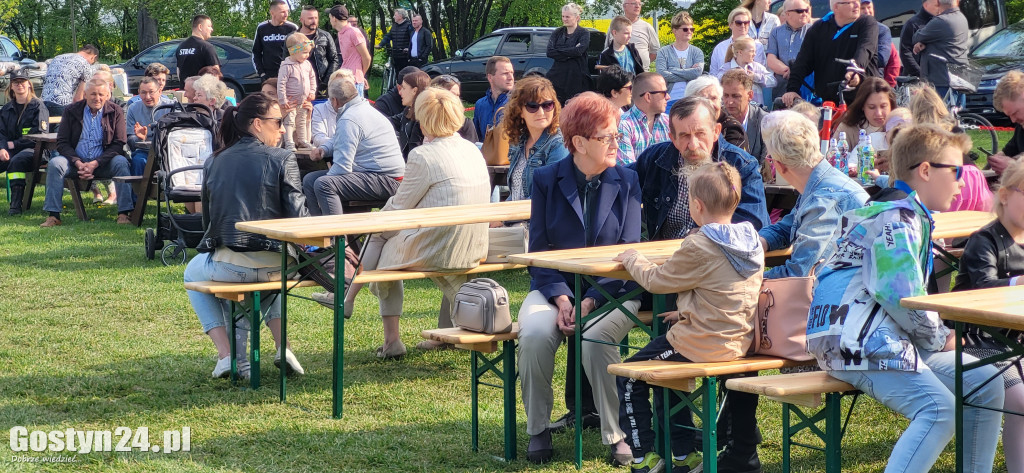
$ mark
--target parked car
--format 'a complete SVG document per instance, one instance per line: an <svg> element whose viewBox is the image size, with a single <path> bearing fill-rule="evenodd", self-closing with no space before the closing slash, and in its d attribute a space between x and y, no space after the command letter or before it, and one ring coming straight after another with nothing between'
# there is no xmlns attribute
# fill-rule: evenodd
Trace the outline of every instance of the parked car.
<svg viewBox="0 0 1024 473"><path fill-rule="evenodd" d="M998 81L1010 70L1017 70L1024 71L1024 22L1018 22L1004 29L993 35L970 53L971 63L983 69L982 80L976 93L968 95L967 99L966 110L984 116L994 123L1007 123L1008 119L1003 114L996 111L992 103L992 97Z"/></svg>
<svg viewBox="0 0 1024 473"><path fill-rule="evenodd" d="M45 68L39 68L34 60L30 59L6 36L0 36L0 62L8 63L9 62L18 63L21 68L26 68L29 70L30 80L34 87L36 96L41 96L43 84L43 79L45 75ZM0 75L0 106L8 102L8 91L10 84L7 74Z"/></svg>
<svg viewBox="0 0 1024 473"><path fill-rule="evenodd" d="M546 56L548 40L555 28L547 27L518 27L499 29L477 40L466 47L457 51L454 57L425 65L422 69L432 77L443 74L450 74L461 80L461 99L471 103L484 96L489 86L485 72L485 64L490 57L496 55L510 57L517 79L532 73L546 74L554 61ZM604 47L605 33L588 27L590 34L590 46L588 52L588 61L591 74L596 78L595 64Z"/></svg>
<svg viewBox="0 0 1024 473"><path fill-rule="evenodd" d="M261 82L255 68L251 51L253 43L252 39L220 36L214 36L209 40L216 48L225 84L233 90L237 99L241 100L246 94L259 91L261 87ZM166 89L179 89L183 87L183 78L177 77L177 65L175 55L178 45L185 39L181 38L163 42L148 48L122 64L111 66L123 68L127 74L130 91L136 94L147 65L158 62L169 68L171 72L166 85Z"/></svg>
<svg viewBox="0 0 1024 473"><path fill-rule="evenodd" d="M1006 27L1007 23L1007 17L1005 9L1005 1L997 0L961 0L959 7L967 19L971 32L971 47L973 48L998 31ZM887 0L874 2L875 18L890 28L894 42L898 45L903 24L920 10L922 6L922 0ZM813 18L820 18L830 11L830 0L810 0ZM782 10L783 0L773 0L771 10L777 14Z"/></svg>

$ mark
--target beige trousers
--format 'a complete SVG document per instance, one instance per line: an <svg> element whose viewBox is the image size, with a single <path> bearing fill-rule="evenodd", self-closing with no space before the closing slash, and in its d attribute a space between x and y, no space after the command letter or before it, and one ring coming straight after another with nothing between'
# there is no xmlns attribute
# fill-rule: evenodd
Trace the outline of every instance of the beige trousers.
<svg viewBox="0 0 1024 473"><path fill-rule="evenodd" d="M556 321L557 307L553 305L538 291L531 291L524 301L518 314L519 330L518 362L523 400L527 415L527 433L531 435L540 434L548 427L553 407L553 393L552 384L555 354L565 335L558 329ZM600 416L602 444L610 445L624 439L626 435L619 427L619 403L615 377L607 372L607 365L621 362L618 347L609 345L584 342L581 346L583 367L591 383L596 407ZM619 310L615 310L600 320L585 327L582 335L586 338L619 343L634 325L631 319ZM630 301L623 304L629 311L635 312L639 307L639 301Z"/></svg>
<svg viewBox="0 0 1024 473"><path fill-rule="evenodd" d="M370 283L370 291L379 299L379 310L381 316L399 316L403 313L404 286L402 281ZM368 238L361 262L364 270L376 270L384 244L388 241L380 234L373 234ZM462 284L468 281L470 275L458 274L447 276L430 278L441 291L446 301L453 301ZM450 304L442 304L442 309L438 315L438 328L448 328L452 327Z"/></svg>

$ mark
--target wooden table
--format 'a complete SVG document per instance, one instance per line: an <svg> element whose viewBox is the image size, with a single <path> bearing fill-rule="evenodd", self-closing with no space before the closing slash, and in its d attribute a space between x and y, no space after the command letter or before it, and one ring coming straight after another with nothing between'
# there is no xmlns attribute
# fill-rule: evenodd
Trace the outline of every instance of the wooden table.
<svg viewBox="0 0 1024 473"><path fill-rule="evenodd" d="M658 336L661 324L656 320L650 331L622 306L622 302L637 298L644 290L640 287L617 298L605 293L596 283L595 277L606 277L625 280L632 279L621 263L611 260L625 249L636 249L655 264L663 264L680 246L683 240L679 239L549 251L508 256L508 262L562 271L575 274L575 301L577 328L575 333L576 387L576 405L581 405L582 341L590 341L583 338L580 329L590 320L601 317L611 310L620 309L652 337ZM580 304L583 298L582 289L584 281L598 289L608 299L608 303L583 318ZM582 468L582 429L576 428L575 460L578 468ZM654 298L654 315L665 311L666 295L657 293ZM788 254L789 249L770 253L766 256L776 257ZM582 425L581 412L577 411L576 426ZM716 453L709 449L705 454L705 462ZM715 408L700 411L715 416ZM693 396L701 397L705 391L694 391ZM705 425L715 426L715 421Z"/></svg>
<svg viewBox="0 0 1024 473"><path fill-rule="evenodd" d="M335 248L335 261L344 261L345 247L345 236L443 226L500 221L530 219L531 208L529 200L512 202L457 206L326 216L242 222L236 224L236 229L263 235L282 242L281 321L282 339L287 339L287 301L290 290L289 277L299 271L297 266L289 265L288 248L292 245L310 245ZM344 297L345 291L344 264L337 264L334 277L335 284L334 323L332 402L332 417L342 418L343 395L344 329ZM281 376L281 399L285 401L285 380Z"/></svg>
<svg viewBox="0 0 1024 473"><path fill-rule="evenodd" d="M1012 360L1016 363L1020 363L1024 354L1024 344L1003 335L1003 329L1024 330L1024 286L1013 286L929 295L901 299L901 306L911 309L936 311L942 319L952 321L956 330L954 392L956 400L956 456L957 472L962 473L964 469L964 454L963 450L964 432L963 412L966 404L964 397L963 372L992 364L1004 360ZM970 363L965 367L962 359L965 324L972 324L981 330L990 334L1007 345L1007 352ZM1003 383L1001 375L989 382ZM1013 415L1024 415L1019 412L1001 411ZM982 407L970 405L976 408Z"/></svg>
<svg viewBox="0 0 1024 473"><path fill-rule="evenodd" d="M932 234L932 239L950 239L967 237L992 221L995 217L992 213L988 212L974 211L957 211L951 212L934 213L933 218L935 222L934 230Z"/></svg>
<svg viewBox="0 0 1024 473"><path fill-rule="evenodd" d="M40 170L43 165L42 157L44 152L56 149L57 133L45 133L41 134L33 134L25 135L24 137L35 141L34 152L30 169L26 174L26 189L24 195L22 208L26 211L30 209L34 194L34 190L36 186L40 181L41 174Z"/></svg>

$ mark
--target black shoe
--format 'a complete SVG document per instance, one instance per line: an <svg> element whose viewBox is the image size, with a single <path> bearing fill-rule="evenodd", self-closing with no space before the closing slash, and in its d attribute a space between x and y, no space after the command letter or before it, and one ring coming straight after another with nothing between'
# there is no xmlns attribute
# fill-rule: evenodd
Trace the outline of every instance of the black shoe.
<svg viewBox="0 0 1024 473"><path fill-rule="evenodd" d="M11 185L10 206L8 214L10 216L20 215L23 212L22 207L22 203L25 186Z"/></svg>
<svg viewBox="0 0 1024 473"><path fill-rule="evenodd" d="M717 461L719 473L762 473L762 468L756 450L749 454L745 454L737 452L730 448L728 448L718 455Z"/></svg>
<svg viewBox="0 0 1024 473"><path fill-rule="evenodd" d="M543 433L531 436L527 453L527 461L538 464L545 463L551 460L553 456L553 450L550 430L545 430Z"/></svg>
<svg viewBox="0 0 1024 473"><path fill-rule="evenodd" d="M575 412L569 411L557 420L549 424L549 431L556 433L569 429L574 429L575 423ZM584 429L600 429L600 417L595 413L585 413L582 418L582 422Z"/></svg>

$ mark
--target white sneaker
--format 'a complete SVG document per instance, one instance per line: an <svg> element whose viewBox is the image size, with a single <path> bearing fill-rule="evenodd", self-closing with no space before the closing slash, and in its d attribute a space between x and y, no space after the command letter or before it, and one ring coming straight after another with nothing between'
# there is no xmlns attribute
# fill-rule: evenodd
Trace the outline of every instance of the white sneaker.
<svg viewBox="0 0 1024 473"><path fill-rule="evenodd" d="M300 375L304 375L304 370L291 350L285 347L284 351L287 366L287 370L286 374L294 373ZM280 369L281 367L281 357L282 351L280 348L276 354L274 360L274 365Z"/></svg>
<svg viewBox="0 0 1024 473"><path fill-rule="evenodd" d="M212 373L212 378L227 378L230 376L231 364L231 356L226 356L226 357L219 359Z"/></svg>

